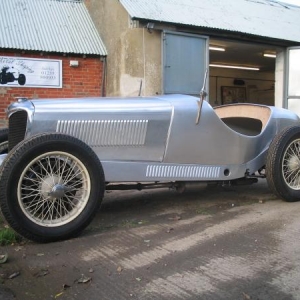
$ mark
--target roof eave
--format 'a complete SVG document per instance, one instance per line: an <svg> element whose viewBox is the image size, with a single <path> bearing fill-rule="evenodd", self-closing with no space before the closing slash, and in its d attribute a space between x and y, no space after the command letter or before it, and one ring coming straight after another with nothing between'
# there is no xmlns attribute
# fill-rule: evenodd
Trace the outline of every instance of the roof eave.
<svg viewBox="0 0 300 300"><path fill-rule="evenodd" d="M151 22L157 25L154 29L159 30L167 30L171 27L175 28L178 31L183 31L183 29L186 33L188 28L189 33L202 34L208 35L215 38L220 38L237 39L247 41L254 41L260 43L266 43L281 47L288 47L300 45L300 40L299 42L295 41L280 39L265 36L250 34L245 32L239 31L235 31L227 30L219 28L215 28L206 26L199 26L176 23L161 21L154 19L147 19L133 16L131 19L143 23L143 27L145 23Z"/></svg>

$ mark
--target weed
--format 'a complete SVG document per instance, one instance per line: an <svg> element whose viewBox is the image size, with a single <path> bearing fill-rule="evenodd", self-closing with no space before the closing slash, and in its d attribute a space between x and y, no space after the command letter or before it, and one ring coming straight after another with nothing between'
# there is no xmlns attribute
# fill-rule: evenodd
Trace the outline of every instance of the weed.
<svg viewBox="0 0 300 300"><path fill-rule="evenodd" d="M203 208L200 208L196 210L197 215L198 214L205 215L209 215L210 214L208 210L207 212L207 210Z"/></svg>
<svg viewBox="0 0 300 300"><path fill-rule="evenodd" d="M19 242L20 241L20 237L16 234L14 230L10 228L1 228L0 231L0 245L3 246L8 245Z"/></svg>

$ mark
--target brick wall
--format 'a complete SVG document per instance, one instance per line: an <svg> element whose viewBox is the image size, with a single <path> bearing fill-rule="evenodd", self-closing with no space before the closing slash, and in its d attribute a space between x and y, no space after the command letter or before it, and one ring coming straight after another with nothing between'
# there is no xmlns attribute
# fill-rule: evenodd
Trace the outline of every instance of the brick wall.
<svg viewBox="0 0 300 300"><path fill-rule="evenodd" d="M6 119L5 110L9 104L13 102L15 97L42 98L57 98L78 97L101 96L101 91L103 63L101 62L100 57L90 57L84 58L82 56L72 56L72 57L49 54L40 55L39 53L29 54L14 53L5 51L0 51L0 56L11 56L31 58L60 59L62 60L62 72L63 76L62 83L62 88L37 88L15 87L5 87L4 85L0 86L0 127L3 127L6 123ZM79 63L79 67L70 67L70 60L77 60Z"/></svg>

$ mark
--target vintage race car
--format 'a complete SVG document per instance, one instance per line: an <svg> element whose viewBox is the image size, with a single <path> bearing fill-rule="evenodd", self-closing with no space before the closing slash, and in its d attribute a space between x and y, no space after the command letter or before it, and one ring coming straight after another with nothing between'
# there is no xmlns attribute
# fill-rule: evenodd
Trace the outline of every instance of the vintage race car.
<svg viewBox="0 0 300 300"><path fill-rule="evenodd" d="M54 99L31 100L22 98L8 107L9 128L1 131L0 138L1 165L0 180L0 203L2 212L9 224L20 234L32 240L43 242L49 242L73 237L79 233L88 225L99 208L106 189L135 189L166 187L182 189L186 182L202 182L226 184L243 184L256 182L258 177L267 178L271 190L286 201L297 201L300 196L300 124L298 116L288 110L260 105L248 104L233 104L213 108L203 99L185 95L164 95L152 97L118 98Z"/></svg>

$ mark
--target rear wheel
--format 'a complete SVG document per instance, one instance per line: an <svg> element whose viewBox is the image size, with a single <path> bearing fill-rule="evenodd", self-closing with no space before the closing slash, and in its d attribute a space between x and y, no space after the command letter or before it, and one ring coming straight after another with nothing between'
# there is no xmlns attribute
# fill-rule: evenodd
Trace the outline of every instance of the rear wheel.
<svg viewBox="0 0 300 300"><path fill-rule="evenodd" d="M33 137L20 143L17 147L13 149L3 163L0 179L0 190L4 192L0 193L0 204L4 216L13 229L25 237L38 242L50 242L68 238L78 235L91 221L100 206L104 191L105 183L103 171L100 161L91 148L81 141L73 137L61 134L41 134Z"/></svg>
<svg viewBox="0 0 300 300"><path fill-rule="evenodd" d="M266 165L266 174L268 185L275 194L284 200L289 202L300 201L300 126L293 126L288 128L287 128L277 135L272 142L269 148Z"/></svg>

